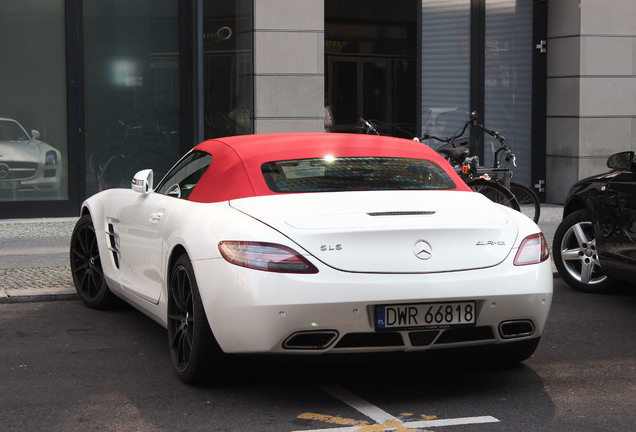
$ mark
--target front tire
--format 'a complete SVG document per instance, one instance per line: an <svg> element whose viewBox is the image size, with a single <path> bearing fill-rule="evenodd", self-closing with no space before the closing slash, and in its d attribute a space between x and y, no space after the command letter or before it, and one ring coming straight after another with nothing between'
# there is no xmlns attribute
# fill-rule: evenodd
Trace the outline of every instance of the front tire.
<svg viewBox="0 0 636 432"><path fill-rule="evenodd" d="M178 377L185 383L194 383L210 377L218 367L223 354L212 333L202 303L192 265L187 255L183 254L176 261L170 273L168 300L168 331L169 345L173 367Z"/></svg>
<svg viewBox="0 0 636 432"><path fill-rule="evenodd" d="M559 273L566 283L576 290L591 293L603 293L608 291L613 287L613 282L603 271L599 260L595 237L590 214L587 210L578 210L565 217L556 230L553 243L553 253L556 267Z"/></svg>
<svg viewBox="0 0 636 432"><path fill-rule="evenodd" d="M114 298L105 280L95 231L90 214L86 214L79 219L75 226L71 236L70 253L70 264L73 281L78 295L87 306L94 309L105 309L112 305Z"/></svg>

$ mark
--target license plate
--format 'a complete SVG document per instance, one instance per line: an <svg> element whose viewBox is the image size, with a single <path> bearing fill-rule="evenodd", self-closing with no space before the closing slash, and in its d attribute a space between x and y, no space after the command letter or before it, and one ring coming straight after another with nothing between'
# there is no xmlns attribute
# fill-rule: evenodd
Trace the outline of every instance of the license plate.
<svg viewBox="0 0 636 432"><path fill-rule="evenodd" d="M461 302L388 305L376 306L375 313L375 325L377 330L388 329L412 329L445 328L453 326L466 325L474 325L476 321L476 305L475 301Z"/></svg>
<svg viewBox="0 0 636 432"><path fill-rule="evenodd" d="M17 189L20 185L19 181L11 180L7 180L3 181L0 181L0 190L4 190Z"/></svg>

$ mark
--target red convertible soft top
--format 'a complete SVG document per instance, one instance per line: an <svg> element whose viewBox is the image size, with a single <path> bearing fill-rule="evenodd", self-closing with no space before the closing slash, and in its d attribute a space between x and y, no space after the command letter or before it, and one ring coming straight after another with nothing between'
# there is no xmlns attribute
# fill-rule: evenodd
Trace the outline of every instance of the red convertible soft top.
<svg viewBox="0 0 636 432"><path fill-rule="evenodd" d="M277 134L246 135L208 140L196 146L193 150L207 152L213 156L212 162L190 195L189 200L197 202L218 202L254 196L275 195L268 187L261 172L261 166L267 162L295 159L312 158L319 158L327 156L340 157L360 157L367 156L413 158L431 160L444 169L456 184L456 190L470 191L448 163L432 149L424 144L406 139L373 135L326 133L285 133Z"/></svg>

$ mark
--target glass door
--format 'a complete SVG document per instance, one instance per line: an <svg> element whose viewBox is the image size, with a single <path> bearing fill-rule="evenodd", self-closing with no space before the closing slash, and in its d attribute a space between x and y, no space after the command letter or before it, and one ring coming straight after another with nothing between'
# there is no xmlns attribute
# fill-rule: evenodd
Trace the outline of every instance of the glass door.
<svg viewBox="0 0 636 432"><path fill-rule="evenodd" d="M540 193L545 175L545 116L545 68L545 51L535 48L547 31L546 2L538 0L421 0L421 132L441 137L450 136L460 128L473 111L477 112L480 123L504 135L516 155L516 167L510 164L516 182L533 188ZM472 136L482 165L492 166L493 154L499 145L497 140L474 130ZM431 146L440 146L433 140L428 140Z"/></svg>
<svg viewBox="0 0 636 432"><path fill-rule="evenodd" d="M471 83L471 0L422 0L421 85L421 132L444 138L453 135L456 130L460 129L469 116L471 109L470 91ZM434 148L438 148L440 143L432 139L425 142Z"/></svg>
<svg viewBox="0 0 636 432"><path fill-rule="evenodd" d="M533 30L533 3L525 0L486 0L485 53L485 78L484 87L485 93L483 121L488 128L500 131L506 138L516 155L516 166L508 166L513 170L515 182L531 187L532 137L532 95L533 87L532 78L533 70L532 66L533 54L532 46ZM498 141L486 135L484 139L484 164L492 165L494 152L499 146Z"/></svg>
<svg viewBox="0 0 636 432"><path fill-rule="evenodd" d="M390 89L392 88L392 75L389 60L383 59L330 57L328 61L329 68L330 84L326 94L331 97L328 102L332 109L335 122L332 132L356 132L360 118L388 123L392 123L392 101Z"/></svg>

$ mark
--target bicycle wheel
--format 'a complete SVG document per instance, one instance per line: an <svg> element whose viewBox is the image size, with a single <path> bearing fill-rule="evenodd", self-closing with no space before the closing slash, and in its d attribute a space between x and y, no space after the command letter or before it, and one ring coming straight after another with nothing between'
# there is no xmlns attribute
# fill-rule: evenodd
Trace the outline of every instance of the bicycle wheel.
<svg viewBox="0 0 636 432"><path fill-rule="evenodd" d="M520 206L520 211L530 218L536 223L539 221L540 213L540 204L539 199L534 191L530 188L521 184L511 182L509 188L517 200Z"/></svg>
<svg viewBox="0 0 636 432"><path fill-rule="evenodd" d="M494 202L514 209L515 210L520 211L519 204L512 192L503 186L490 180L480 179L474 179L467 182L467 184L473 191L478 192L485 196Z"/></svg>
<svg viewBox="0 0 636 432"><path fill-rule="evenodd" d="M106 162L97 175L98 189L100 191L112 188L125 187L126 183L126 173L125 169L126 159L124 155L120 154L113 154Z"/></svg>

